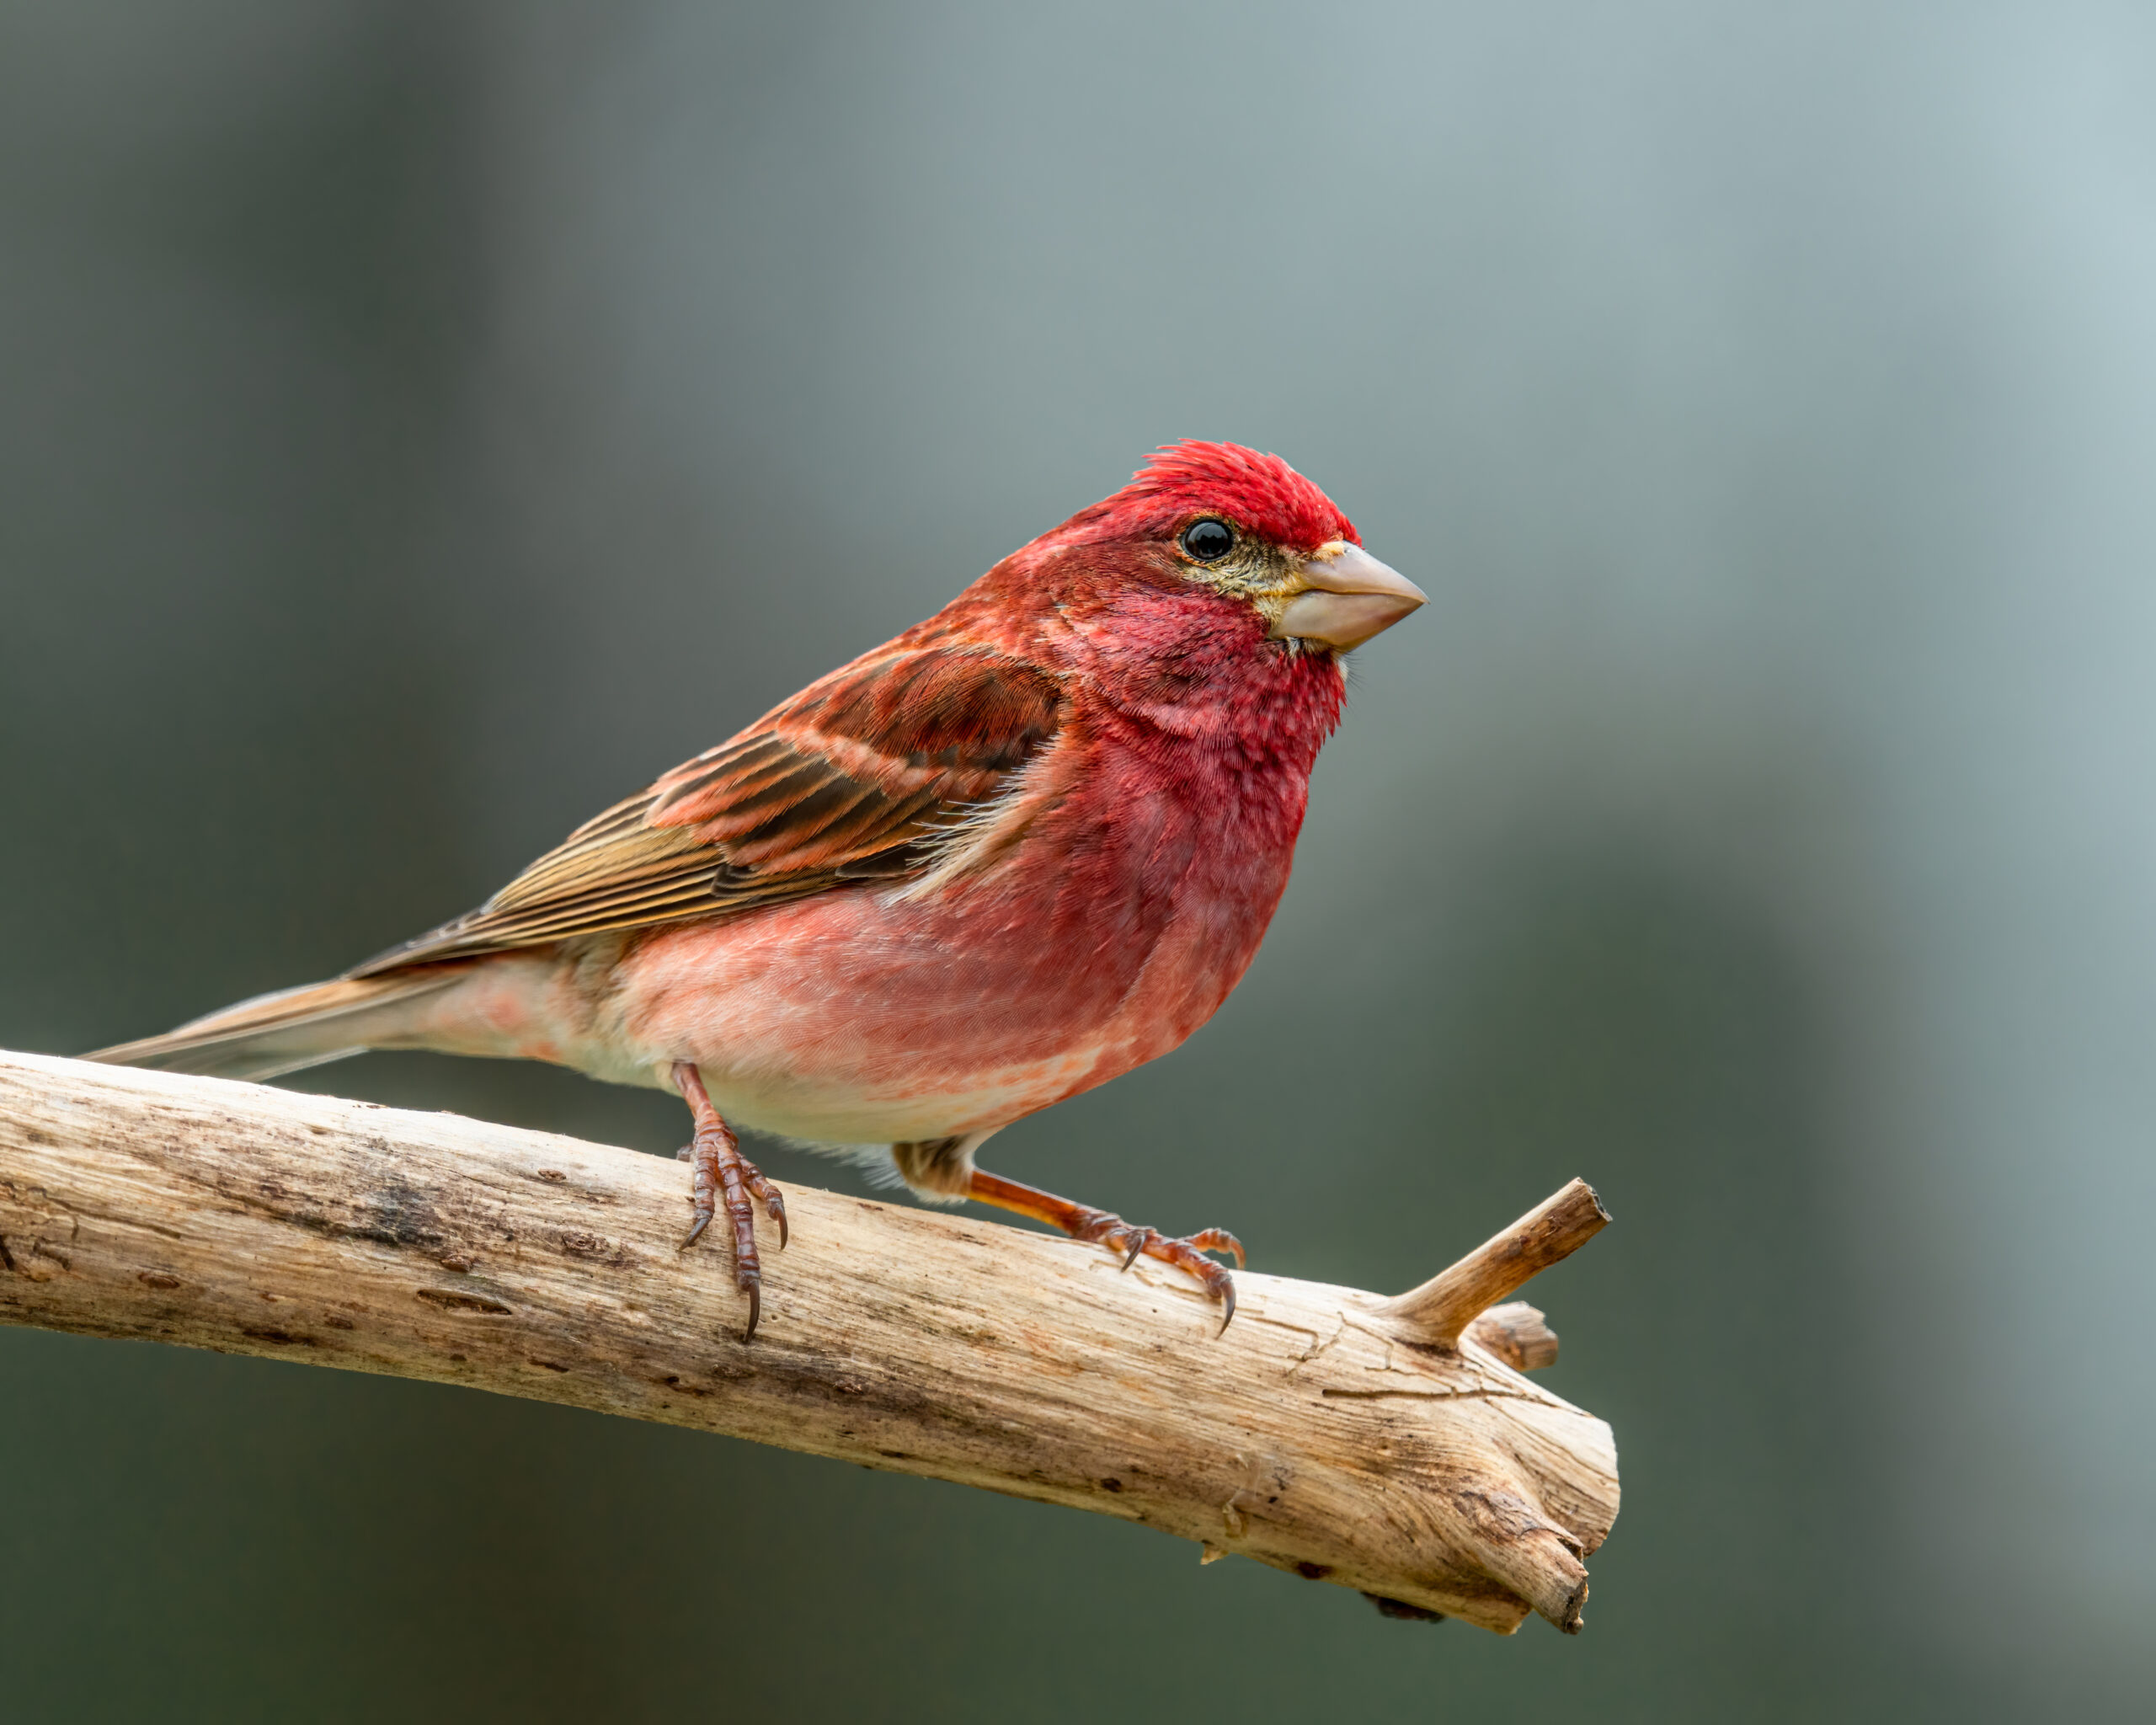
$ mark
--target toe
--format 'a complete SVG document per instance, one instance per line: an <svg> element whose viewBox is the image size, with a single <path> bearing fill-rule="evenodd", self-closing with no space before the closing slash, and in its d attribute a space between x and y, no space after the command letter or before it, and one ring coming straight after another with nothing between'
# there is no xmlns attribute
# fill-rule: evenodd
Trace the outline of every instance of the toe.
<svg viewBox="0 0 2156 1725"><path fill-rule="evenodd" d="M1209 1228L1190 1237L1188 1243L1198 1251L1227 1252L1234 1258L1238 1268L1246 1268L1245 1250L1236 1236L1222 1229Z"/></svg>

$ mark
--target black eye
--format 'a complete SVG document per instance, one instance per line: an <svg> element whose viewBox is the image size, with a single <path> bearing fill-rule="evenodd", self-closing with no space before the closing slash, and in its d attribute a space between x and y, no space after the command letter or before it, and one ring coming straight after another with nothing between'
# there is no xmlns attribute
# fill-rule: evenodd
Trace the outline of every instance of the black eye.
<svg viewBox="0 0 2156 1725"><path fill-rule="evenodd" d="M1233 531L1219 520L1208 518L1194 523L1184 531L1180 542L1186 553L1200 563L1217 562L1231 550L1235 542Z"/></svg>

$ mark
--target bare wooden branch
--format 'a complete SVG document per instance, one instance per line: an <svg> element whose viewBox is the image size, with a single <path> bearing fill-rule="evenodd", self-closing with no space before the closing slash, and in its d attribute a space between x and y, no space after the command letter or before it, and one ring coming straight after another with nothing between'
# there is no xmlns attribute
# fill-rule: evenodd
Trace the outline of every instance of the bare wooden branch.
<svg viewBox="0 0 2156 1725"><path fill-rule="evenodd" d="M1518 1289L1533 1276L1570 1255L1611 1220L1593 1192L1584 1182L1576 1178L1535 1210L1424 1284L1383 1304L1385 1314L1427 1342L1440 1347L1452 1346L1476 1317Z"/></svg>
<svg viewBox="0 0 2156 1725"><path fill-rule="evenodd" d="M0 1054L0 1321L433 1380L696 1428L1118 1516L1200 1543L1205 1558L1236 1554L1391 1602L1510 1632L1530 1610L1574 1632L1588 1588L1582 1559L1606 1537L1619 1503L1610 1430L1508 1366L1541 1357L1519 1308L1470 1327L1461 1291L1389 1300L1353 1290L1244 1274L1235 1322L1217 1340L1214 1309L1182 1277L1143 1259L1126 1274L1098 1250L985 1221L789 1187L792 1247L767 1247L762 1327L747 1346L723 1246L677 1251L687 1210L678 1163L542 1134L227 1081ZM1511 1290L1583 1237L1575 1187L1428 1286Z"/></svg>

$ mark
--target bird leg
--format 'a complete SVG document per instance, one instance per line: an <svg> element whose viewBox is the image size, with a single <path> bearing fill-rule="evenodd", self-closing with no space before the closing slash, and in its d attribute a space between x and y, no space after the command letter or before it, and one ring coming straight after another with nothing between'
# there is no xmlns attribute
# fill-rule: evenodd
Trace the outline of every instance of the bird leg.
<svg viewBox="0 0 2156 1725"><path fill-rule="evenodd" d="M755 1200L760 1200L779 1228L781 1249L787 1244L787 1229L784 1204L779 1191L740 1153L736 1135L718 1113L694 1063L679 1060L672 1066L673 1081L691 1111L695 1131L691 1142L678 1156L692 1163L694 1223L680 1249L692 1246L711 1224L722 1198L734 1235L737 1288L749 1297L750 1312L743 1341L753 1339L760 1316L760 1266L755 1234Z"/></svg>
<svg viewBox="0 0 2156 1725"><path fill-rule="evenodd" d="M1220 1229L1208 1229L1183 1238L1171 1238L1150 1227L1131 1226L1115 1215L1087 1207L1024 1184L976 1169L964 1194L973 1200L1026 1215L1059 1229L1077 1240L1102 1245L1123 1254L1125 1270L1140 1254L1182 1268L1199 1281L1224 1309L1222 1332L1235 1312L1234 1280L1226 1268L1203 1255L1209 1251L1232 1254L1239 1268L1245 1265L1244 1250L1235 1236Z"/></svg>

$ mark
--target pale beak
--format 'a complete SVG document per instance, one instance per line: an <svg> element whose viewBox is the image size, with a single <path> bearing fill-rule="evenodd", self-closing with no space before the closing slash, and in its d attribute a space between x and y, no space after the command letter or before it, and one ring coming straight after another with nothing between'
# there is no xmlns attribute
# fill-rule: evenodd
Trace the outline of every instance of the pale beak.
<svg viewBox="0 0 2156 1725"><path fill-rule="evenodd" d="M1342 651L1352 649L1386 629L1425 603L1428 596L1412 582L1355 546L1337 539L1321 547L1302 566L1296 594L1270 632L1273 638L1293 637L1316 642Z"/></svg>

